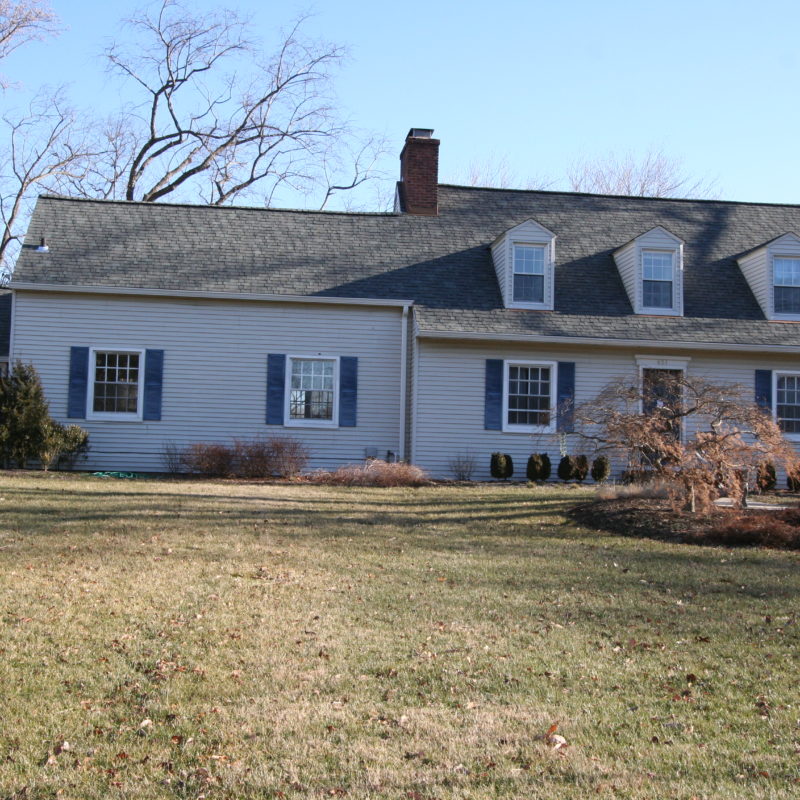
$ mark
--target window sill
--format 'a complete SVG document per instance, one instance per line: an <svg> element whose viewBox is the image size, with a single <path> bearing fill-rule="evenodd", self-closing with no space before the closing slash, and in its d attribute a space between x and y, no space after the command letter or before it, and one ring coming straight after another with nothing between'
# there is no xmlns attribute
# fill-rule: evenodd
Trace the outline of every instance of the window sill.
<svg viewBox="0 0 800 800"><path fill-rule="evenodd" d="M314 428L331 429L336 429L340 426L333 421L301 420L289 420L285 422L284 427Z"/></svg>
<svg viewBox="0 0 800 800"><path fill-rule="evenodd" d="M682 317L683 315L681 310L662 308L654 308L642 307L637 313L642 315L655 316L669 316Z"/></svg>
<svg viewBox="0 0 800 800"><path fill-rule="evenodd" d="M98 422L142 422L143 420L140 415L107 413L103 414L99 413L93 413L91 414L87 414L86 419L87 421Z"/></svg>
<svg viewBox="0 0 800 800"><path fill-rule="evenodd" d="M502 433L519 433L528 435L533 434L552 434L556 433L556 429L554 425L548 426L529 426L505 425L502 429Z"/></svg>

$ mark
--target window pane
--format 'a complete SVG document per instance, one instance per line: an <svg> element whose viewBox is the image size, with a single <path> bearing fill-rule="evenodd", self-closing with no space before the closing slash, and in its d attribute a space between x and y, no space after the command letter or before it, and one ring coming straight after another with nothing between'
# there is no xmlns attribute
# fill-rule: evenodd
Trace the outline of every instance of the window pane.
<svg viewBox="0 0 800 800"><path fill-rule="evenodd" d="M544 302L544 277L539 275L515 274L513 277L513 300L516 302Z"/></svg>
<svg viewBox="0 0 800 800"><path fill-rule="evenodd" d="M776 410L779 427L786 433L800 433L800 376L777 376L777 395Z"/></svg>
<svg viewBox="0 0 800 800"><path fill-rule="evenodd" d="M533 274L544 275L544 246L530 246L518 245L514 247L514 274Z"/></svg>
<svg viewBox="0 0 800 800"><path fill-rule="evenodd" d="M786 286L775 286L774 291L774 307L775 313L800 314L800 287Z"/></svg>
<svg viewBox="0 0 800 800"><path fill-rule="evenodd" d="M673 254L668 252L652 251L645 250L642 255L643 261L643 278L646 280L656 280L671 281L673 278L672 270L673 260Z"/></svg>
<svg viewBox="0 0 800 800"><path fill-rule="evenodd" d="M550 368L546 367L511 365L509 369L508 396L508 413L507 418L508 424L517 425L546 426L550 424Z"/></svg>
<svg viewBox="0 0 800 800"><path fill-rule="evenodd" d="M800 258L782 257L775 257L773 260L774 274L774 284L777 286L791 286L800 287Z"/></svg>
<svg viewBox="0 0 800 800"><path fill-rule="evenodd" d="M330 359L292 359L290 403L289 415L291 419L333 420L334 385L334 361Z"/></svg>
<svg viewBox="0 0 800 800"><path fill-rule="evenodd" d="M138 413L139 373L139 353L96 352L94 370L93 410L97 412L120 413Z"/></svg>
<svg viewBox="0 0 800 800"><path fill-rule="evenodd" d="M643 280L643 298L642 303L644 308L655 308L672 309L672 281L650 280Z"/></svg>

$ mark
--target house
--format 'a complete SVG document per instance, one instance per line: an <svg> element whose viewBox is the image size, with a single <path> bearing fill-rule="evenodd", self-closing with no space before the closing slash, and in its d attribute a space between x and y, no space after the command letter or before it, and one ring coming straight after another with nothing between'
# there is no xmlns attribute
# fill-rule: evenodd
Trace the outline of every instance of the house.
<svg viewBox="0 0 800 800"><path fill-rule="evenodd" d="M10 338L11 316L11 305L12 299L11 292L6 290L0 290L0 376L7 374L9 363Z"/></svg>
<svg viewBox="0 0 800 800"><path fill-rule="evenodd" d="M469 452L476 457L476 478L487 478L490 452L508 452L520 463L533 451L585 451L560 408L592 398L609 380L624 374L646 379L650 370L679 370L752 386L753 397L772 410L791 439L800 434L800 205L681 200L450 186L438 184L438 142L429 130L412 128L404 145L394 213L348 213L94 201L44 196L38 200L26 241L13 276L13 358L35 363L56 419L78 423L90 431L90 467L160 471L164 446L278 434L294 436L308 445L314 467L333 467L372 456L407 459L442 477L450 476L452 458Z"/></svg>

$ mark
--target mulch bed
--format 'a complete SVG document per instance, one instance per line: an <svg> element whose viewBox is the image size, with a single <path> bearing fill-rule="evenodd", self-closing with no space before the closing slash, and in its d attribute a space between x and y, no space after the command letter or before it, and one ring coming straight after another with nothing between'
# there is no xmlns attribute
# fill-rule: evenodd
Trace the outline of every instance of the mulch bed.
<svg viewBox="0 0 800 800"><path fill-rule="evenodd" d="M676 511L667 499L625 498L613 500L599 500L579 505L572 509L569 516L580 525L621 535L680 543L732 546L764 546L783 549L800 549L800 514L797 509L775 510L750 509L742 511L725 508L718 508L707 514Z"/></svg>

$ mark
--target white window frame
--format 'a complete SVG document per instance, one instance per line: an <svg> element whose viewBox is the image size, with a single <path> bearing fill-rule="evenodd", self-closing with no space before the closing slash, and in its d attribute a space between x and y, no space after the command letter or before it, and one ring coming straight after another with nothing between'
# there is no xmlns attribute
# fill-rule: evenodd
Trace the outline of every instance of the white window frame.
<svg viewBox="0 0 800 800"><path fill-rule="evenodd" d="M800 313L795 313L777 312L775 309L775 289L777 285L775 281L775 259L792 259L800 261L800 256L796 253L782 252L778 251L776 252L771 252L769 264L770 272L770 289L769 306L772 310L772 317L777 320L788 320L793 321L800 320Z"/></svg>
<svg viewBox="0 0 800 800"><path fill-rule="evenodd" d="M287 355L284 392L284 424L288 427L329 428L339 428L339 394L340 356L317 354L301 354ZM290 415L291 403L291 386L292 364L297 360L330 361L334 363L333 386L333 398L332 419L328 420L304 419L292 419Z"/></svg>
<svg viewBox="0 0 800 800"><path fill-rule="evenodd" d="M112 345L91 347L89 354L89 372L87 384L87 396L86 419L98 421L133 422L141 421L143 416L145 358L145 348ZM110 353L139 354L139 368L137 394L137 412L97 412L93 411L94 399L94 392L96 369L96 356L97 352Z"/></svg>
<svg viewBox="0 0 800 800"><path fill-rule="evenodd" d="M640 271L641 312L652 314L665 314L672 315L680 312L676 311L677 289L676 263L679 255L677 249L658 247L652 247L642 246L639 253ZM669 254L671 259L671 292L672 304L668 307L656 307L644 305L644 285L645 281L644 268L645 253L662 253Z"/></svg>
<svg viewBox="0 0 800 800"><path fill-rule="evenodd" d="M772 375L772 417L779 426L779 421L777 413L778 399L778 377L796 377L800 378L800 371L786 370L773 370ZM783 435L790 441L800 441L800 433L788 433L784 432Z"/></svg>
<svg viewBox="0 0 800 800"><path fill-rule="evenodd" d="M557 362L552 361L515 359L504 360L503 381L503 422L502 431L512 433L554 433L556 429ZM532 367L544 367L550 369L550 403L549 407L550 423L548 426L512 424L508 422L509 404L509 372L511 366Z"/></svg>

